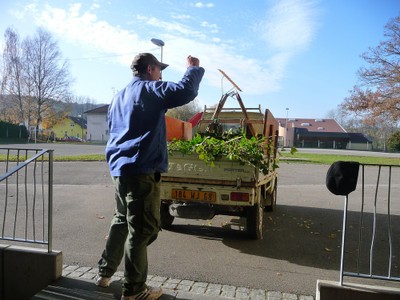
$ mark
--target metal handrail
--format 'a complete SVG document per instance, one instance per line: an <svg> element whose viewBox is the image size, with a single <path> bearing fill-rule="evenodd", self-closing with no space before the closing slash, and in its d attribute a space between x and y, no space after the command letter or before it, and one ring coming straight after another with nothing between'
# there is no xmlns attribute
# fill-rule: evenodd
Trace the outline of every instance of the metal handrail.
<svg viewBox="0 0 400 300"><path fill-rule="evenodd" d="M0 233L0 240L30 243L47 245L48 252L52 251L53 206L53 150L41 149L0 148L7 151L6 162L6 169L4 174L0 176L0 184L5 185L5 198L3 210L3 216L2 227ZM21 204L22 208L21 210L25 209L25 223L21 225L18 221L20 220L18 214L20 207L20 194L24 194L23 195L25 207ZM38 196L41 196L42 200L41 222L36 220L36 213ZM17 165L8 170L11 161L10 156L11 151L17 152L15 161ZM37 221L42 227L42 241L36 237L36 225ZM33 151L37 153L24 161L20 161L20 151L25 152L24 158L28 156L28 152ZM28 169L30 166L33 171L33 182L28 186ZM23 227L24 227L24 234L17 235L17 226ZM6 222L7 218L14 213L14 220L12 224ZM11 186L15 186L15 195L9 195ZM30 187L32 190L32 197L30 200L27 193ZM10 227L13 227L11 236L6 236L5 231L11 231ZM32 231L28 238L28 228L32 224ZM48 169L44 171L44 163L48 162ZM23 172L23 184L20 184L20 176ZM37 162L41 162L41 169L38 171ZM44 174L48 171L47 183L45 181ZM47 241L45 237L46 223L47 219ZM48 154L48 160L45 161L45 154ZM9 183L13 179L15 183ZM8 207L14 204L14 208ZM44 187L47 184L47 190ZM24 191L20 193L20 189Z"/></svg>
<svg viewBox="0 0 400 300"><path fill-rule="evenodd" d="M361 206L359 211L360 215L358 226L358 241L352 240L351 243L357 243L356 264L356 271L346 271L345 266L346 248L347 244L346 239L349 230L348 217L349 195L345 195L344 203L340 265L340 275L339 284L343 285L343 276L373 279L395 281L400 281L400 275L393 275L393 254L400 249L394 249L394 245L399 246L400 240L398 235L393 235L393 228L391 207L393 199L398 199L400 195L398 191L396 195L393 190L393 171L395 168L399 171L400 165L360 164L361 183L358 184L361 189L360 198ZM386 271L374 272L374 264L377 253L377 243L383 240L387 243L385 253L380 252L379 254L384 256L387 267ZM366 167L377 167L375 184L370 184L373 193L370 193L370 198L367 197L366 186L366 177L365 172ZM369 233L366 228L368 227L365 221L366 207L368 204L372 205L372 227ZM378 220L378 215L384 209L386 221L385 233L378 231L378 226L383 225ZM362 253L369 257L365 262L368 266L368 272L361 271L361 259ZM387 201L387 206L381 205L381 211L378 212L378 205L380 200ZM382 178L382 169L386 170L387 177ZM398 186L400 183L400 172L397 173L398 177L396 177ZM387 190L382 188L387 186ZM361 251L365 248L365 252Z"/></svg>

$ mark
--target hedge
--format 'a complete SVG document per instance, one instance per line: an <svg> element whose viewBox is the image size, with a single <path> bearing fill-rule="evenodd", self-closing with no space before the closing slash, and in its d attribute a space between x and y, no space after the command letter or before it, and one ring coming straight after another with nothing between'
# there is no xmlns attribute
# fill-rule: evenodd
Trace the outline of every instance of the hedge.
<svg viewBox="0 0 400 300"><path fill-rule="evenodd" d="M11 139L19 138L24 139L28 138L28 132L25 126L22 126L2 121L0 121L0 139L10 138Z"/></svg>

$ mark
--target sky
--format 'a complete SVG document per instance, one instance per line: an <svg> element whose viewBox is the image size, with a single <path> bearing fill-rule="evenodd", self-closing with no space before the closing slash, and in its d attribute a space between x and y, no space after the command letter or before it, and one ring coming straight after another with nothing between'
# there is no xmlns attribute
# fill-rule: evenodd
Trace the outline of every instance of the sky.
<svg viewBox="0 0 400 300"><path fill-rule="evenodd" d="M141 52L150 52L169 66L163 73L163 80L179 82L186 69L186 57L190 55L198 57L206 72L200 87L197 99L200 108L217 104L224 92L231 91L232 85L217 69L223 70L241 90L240 95L246 107L269 109L275 117L304 118L325 118L342 103L358 80L357 71L365 64L360 55L378 45L384 39L384 27L392 19L400 15L400 0L213 0L207 1L163 0L114 0L49 1L1 0L0 5L0 52L4 47L4 32L10 26L23 38L34 35L39 27L49 31L57 42L63 58L69 61L71 75L74 80L71 89L75 96L88 97L98 104L109 104L114 94L131 80L132 74L129 66L135 55ZM165 44L162 48L150 42L154 38L162 40ZM238 105L234 97L225 105L231 107Z"/></svg>

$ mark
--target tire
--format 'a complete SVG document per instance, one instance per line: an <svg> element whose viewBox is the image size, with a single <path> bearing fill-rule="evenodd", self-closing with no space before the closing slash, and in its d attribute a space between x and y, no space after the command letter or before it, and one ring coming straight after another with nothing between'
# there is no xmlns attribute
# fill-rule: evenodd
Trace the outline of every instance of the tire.
<svg viewBox="0 0 400 300"><path fill-rule="evenodd" d="M277 198L277 178L275 178L274 183L274 187L272 193L268 193L267 196L267 203L272 203L270 204L265 206L265 210L271 212L275 210Z"/></svg>
<svg viewBox="0 0 400 300"><path fill-rule="evenodd" d="M247 215L246 220L247 232L248 236L252 239L262 239L264 234L264 210L263 206L257 203L253 206L247 208Z"/></svg>
<svg viewBox="0 0 400 300"><path fill-rule="evenodd" d="M160 219L161 227L162 229L166 229L170 228L174 220L174 217L170 215L169 210L169 203L162 202L160 208Z"/></svg>

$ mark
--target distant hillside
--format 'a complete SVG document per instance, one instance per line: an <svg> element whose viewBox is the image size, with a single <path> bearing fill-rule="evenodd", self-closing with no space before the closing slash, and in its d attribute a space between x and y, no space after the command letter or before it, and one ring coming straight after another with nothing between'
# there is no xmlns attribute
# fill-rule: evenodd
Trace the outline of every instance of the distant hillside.
<svg viewBox="0 0 400 300"><path fill-rule="evenodd" d="M82 104L78 103L71 103L71 111L70 115L74 117L78 117L79 115L86 120L87 118L86 114L85 113L86 111L94 109L98 107L106 105L107 104L100 104L86 103Z"/></svg>
<svg viewBox="0 0 400 300"><path fill-rule="evenodd" d="M89 102L83 103L71 102L55 101L48 100L47 105L52 107L56 113L63 112L70 116L77 117L81 116L82 118L86 119L86 114L83 113L106 104L98 104ZM14 96L8 95L0 95L0 120L14 121L19 119L17 112L15 108L17 106L16 101ZM30 98L26 97L22 97L24 102L28 102Z"/></svg>

